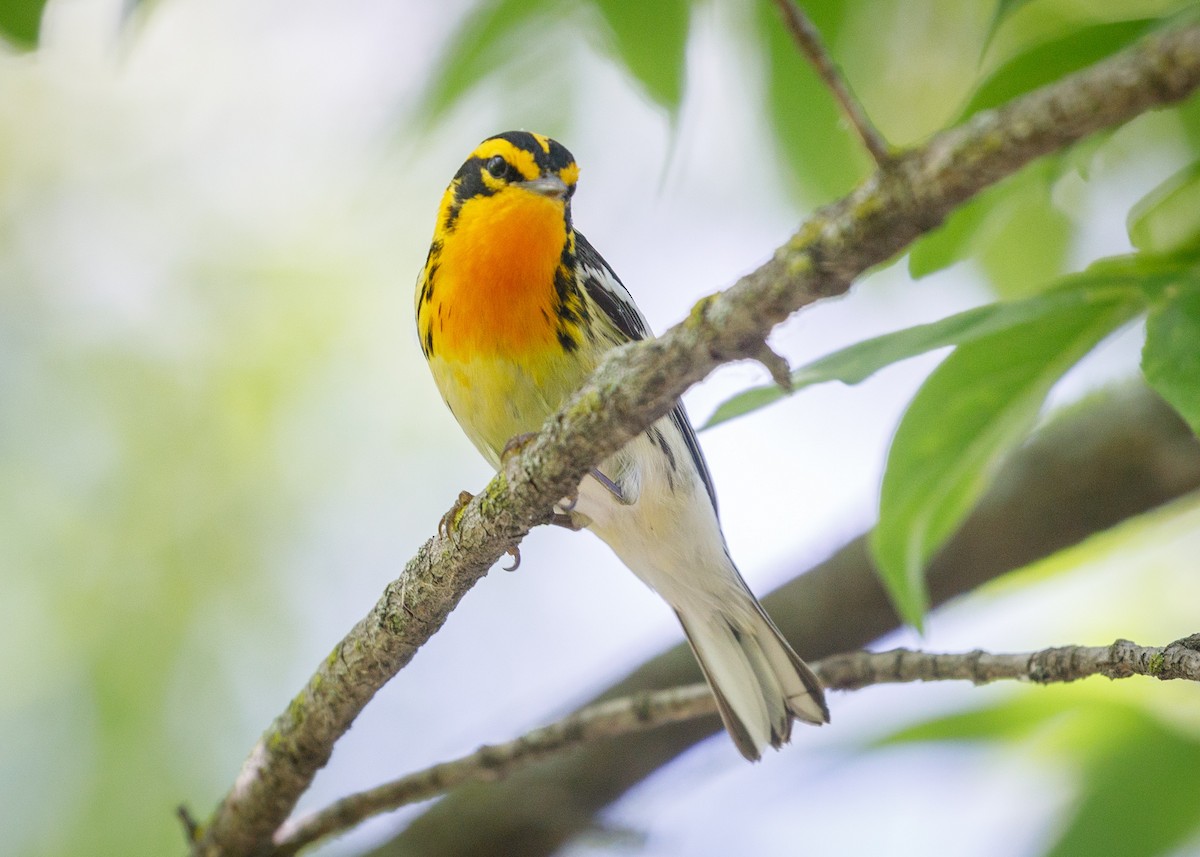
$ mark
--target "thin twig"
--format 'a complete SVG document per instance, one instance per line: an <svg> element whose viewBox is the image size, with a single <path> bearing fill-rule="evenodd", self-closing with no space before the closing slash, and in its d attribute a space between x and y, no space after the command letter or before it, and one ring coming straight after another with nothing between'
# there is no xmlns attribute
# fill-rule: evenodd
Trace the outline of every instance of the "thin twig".
<svg viewBox="0 0 1200 857"><path fill-rule="evenodd" d="M1083 541L1087 537L1200 488L1200 443L1175 412L1141 385L1129 385L1056 415L1009 458L969 518L928 566L931 606L939 606L993 579ZM372 854L409 857L459 854L504 857L505 843L521 843L522 857L553 857L579 835L595 829L605 809L695 745L721 730L719 718L710 717L638 734L597 741L524 768L483 788L466 785L412 810L411 821L379 844ZM793 567L788 583L764 597L764 605L795 647L813 662L859 648L896 629L899 623L870 561L864 532L812 567ZM638 666L587 704L697 681L693 657L683 642ZM845 720L844 711L835 715L835 725ZM402 827L394 815L386 823ZM789 752L805 756L803 746ZM798 740L812 740L802 731Z"/></svg>
<svg viewBox="0 0 1200 857"><path fill-rule="evenodd" d="M328 762L336 742L382 685L402 669L502 554L536 525L550 521L554 504L570 494L586 473L668 412L684 391L723 363L757 355L770 332L796 310L819 299L845 293L859 274L893 257L969 198L1039 157L1153 109L1185 98L1200 86L1200 25L1161 32L1100 63L972 119L889 161L848 196L816 212L768 261L725 291L701 300L686 320L660 337L614 349L589 379L463 511L452 534L428 540L368 614L351 629L250 752L233 786L191 847L194 857L233 857L263 853L319 769Z"/></svg>
<svg viewBox="0 0 1200 857"><path fill-rule="evenodd" d="M580 710L563 719L504 744L485 746L470 754L347 797L282 826L276 835L275 857L289 857L308 845L346 830L375 815L435 796L465 783L498 780L520 768L594 739L633 733L716 713L716 704L706 684L696 684L602 702ZM1200 681L1200 634L1163 647L1142 647L1122 639L1107 647L1067 646L1030 653L994 654L979 651L945 654L899 649L881 653L859 652L833 656L812 665L829 689L854 690L877 684L922 681L967 680L980 684L1006 679L1044 684L1073 681L1098 674L1113 679L1142 674L1163 680L1178 679Z"/></svg>
<svg viewBox="0 0 1200 857"><path fill-rule="evenodd" d="M776 0L788 30L801 51L811 63L818 75L830 90L842 111L877 165L883 166L891 157L890 147L870 120L860 102L854 95L823 43L816 27L795 0Z"/></svg>

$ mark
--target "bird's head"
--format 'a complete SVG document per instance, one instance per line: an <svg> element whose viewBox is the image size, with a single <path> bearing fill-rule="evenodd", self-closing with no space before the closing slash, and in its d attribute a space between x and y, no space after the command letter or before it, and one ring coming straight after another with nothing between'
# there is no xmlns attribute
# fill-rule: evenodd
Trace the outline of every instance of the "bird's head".
<svg viewBox="0 0 1200 857"><path fill-rule="evenodd" d="M459 218L473 208L490 218L521 209L549 212L552 205L560 213L569 229L570 201L578 181L579 169L571 153L558 142L543 135L522 131L508 131L486 139L474 150L455 175L442 200L441 213L443 228L453 232Z"/></svg>

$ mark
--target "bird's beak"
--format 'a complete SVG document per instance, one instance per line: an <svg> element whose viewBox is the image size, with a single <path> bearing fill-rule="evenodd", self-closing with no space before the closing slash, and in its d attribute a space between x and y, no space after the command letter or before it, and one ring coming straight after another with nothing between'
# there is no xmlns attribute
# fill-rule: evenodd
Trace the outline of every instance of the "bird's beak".
<svg viewBox="0 0 1200 857"><path fill-rule="evenodd" d="M520 182L519 186L538 194L554 199L562 199L566 197L568 190L566 183L556 176L544 176L533 180Z"/></svg>

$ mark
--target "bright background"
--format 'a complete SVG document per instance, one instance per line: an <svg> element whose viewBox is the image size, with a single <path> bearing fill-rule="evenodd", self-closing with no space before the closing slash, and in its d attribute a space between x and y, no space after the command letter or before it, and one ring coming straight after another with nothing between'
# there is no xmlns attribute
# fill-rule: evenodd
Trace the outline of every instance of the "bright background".
<svg viewBox="0 0 1200 857"><path fill-rule="evenodd" d="M583 167L574 220L626 281L657 331L684 317L693 302L751 270L791 233L821 194L789 185L763 114L764 72L739 4L711 2L697 13L687 48L688 86L677 116L658 108L592 38L582 12L532 33L520 59L431 123L421 105L444 49L470 4L380 0L163 0L122 25L119 0L57 0L49 5L38 53L0 53L0 651L0 821L6 854L180 854L179 802L203 817L225 791L257 736L429 535L460 489L479 489L490 475L438 398L415 342L410 303L442 188L478 140L509 127L545 130L569 146ZM866 747L872 739L941 713L1023 696L1017 689L946 686L883 688L831 698L835 727L800 731L790 749L749 767L720 735L623 799L606 818L622 835L579 842L569 854L1042 854L1079 780L1054 735L1025 743ZM523 732L591 694L681 637L671 614L591 536L541 529L524 541L519 573L491 572L414 661L364 712L304 801L304 808ZM703 435L733 556L757 592L770 590L870 525L888 440L904 404L936 360L919 358L852 389L830 384ZM977 593L932 616L923 641L907 634L888 640L939 649L1019 649L1127 638L1158 645L1196 631L1200 505L1186 503L1123 531L1112 550L1086 550L1051 573ZM972 83L991 3L892 2L852 16L838 41L867 108L895 144L914 142L953 118ZM847 298L808 310L778 331L773 344L795 363L882 331L940 317L992 298L978 267L963 264L913 285L899 266L870 277ZM1146 117L1106 143L1099 178L1064 182L1055 201L1087 223L1067 244L1066 268L1124 248L1127 206L1187 161L1165 117ZM1045 691L1151 707L1195 729L1196 689L1134 682ZM1137 330L1120 335L1059 388L1059 402L1136 371ZM766 380L761 366L724 367L686 398L698 422L731 393ZM393 815L321 851L351 855L397 828Z"/></svg>

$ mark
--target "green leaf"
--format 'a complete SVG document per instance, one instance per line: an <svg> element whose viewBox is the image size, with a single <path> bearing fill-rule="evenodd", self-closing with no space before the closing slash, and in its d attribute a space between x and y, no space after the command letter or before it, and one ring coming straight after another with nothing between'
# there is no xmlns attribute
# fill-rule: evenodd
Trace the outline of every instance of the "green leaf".
<svg viewBox="0 0 1200 857"><path fill-rule="evenodd" d="M1128 232L1132 244L1140 250L1156 254L1167 254L1200 245L1200 161L1196 161L1166 180L1135 204L1128 215Z"/></svg>
<svg viewBox="0 0 1200 857"><path fill-rule="evenodd" d="M5 0L0 5L0 33L15 46L27 48L31 48L37 45L45 0Z"/></svg>
<svg viewBox="0 0 1200 857"><path fill-rule="evenodd" d="M595 5L611 31L616 55L628 71L646 90L652 99L672 112L677 111L682 99L686 66L686 48L689 26L689 3L685 0L656 0L652 3L641 0L594 0Z"/></svg>
<svg viewBox="0 0 1200 857"><path fill-rule="evenodd" d="M792 375L793 392L807 386L836 380L848 384L857 384L888 365L940 348L967 343L1020 326L1054 313L1088 308L1100 301L1129 298L1135 296L1138 274L1119 267L1111 272L1090 272L1066 279L1057 288L1026 299L985 305L934 322L900 330L854 344L798 368ZM775 402L786 395L777 385L751 389L721 404L703 427L707 429Z"/></svg>
<svg viewBox="0 0 1200 857"><path fill-rule="evenodd" d="M779 12L772 0L757 0L760 42L753 47L758 51L765 51L767 82L766 104L776 143L796 182L799 195L808 200L826 201L844 194L870 170L871 162L857 139L843 121L834 99L800 52L783 23ZM835 45L846 11L845 4L835 0L814 0L803 5L829 45Z"/></svg>
<svg viewBox="0 0 1200 857"><path fill-rule="evenodd" d="M530 53L531 47L542 44L552 17L563 18L563 4L550 0L485 0L466 18L443 55L425 95L424 110L426 121L437 120L472 88ZM631 0L590 0L600 20L582 18L604 32L600 42L646 90L652 99L674 111L682 100L690 7L687 0L665 0L653 3L638 3Z"/></svg>
<svg viewBox="0 0 1200 857"><path fill-rule="evenodd" d="M1133 728L1120 730L1123 734L1103 744L1103 751L1086 766L1082 796L1060 837L1047 852L1048 857L1153 857L1174 853L1200 828L1200 743L1143 714Z"/></svg>
<svg viewBox="0 0 1200 857"><path fill-rule="evenodd" d="M1200 826L1200 742L1167 726L1138 706L1113 701L1111 689L1100 695L1083 685L1025 692L984 708L955 713L904 728L873 742L874 747L921 742L1036 742L1039 757L1045 757L1047 747L1080 767L1079 794L1046 857L1152 857L1174 853Z"/></svg>
<svg viewBox="0 0 1200 857"><path fill-rule="evenodd" d="M1064 274L1070 241L1075 231L1072 219L1051 201L1052 182L1048 181L1040 187L1025 186L1021 192L1008 195L993 214L992 221L983 241L976 241L977 252L976 256L994 289L1001 297L1019 297L1035 293Z"/></svg>
<svg viewBox="0 0 1200 857"><path fill-rule="evenodd" d="M1028 0L998 0L993 16L988 28L986 42L990 43L993 38L1000 27L1009 16L1018 9L1030 1Z"/></svg>
<svg viewBox="0 0 1200 857"><path fill-rule="evenodd" d="M1050 388L1075 363L1141 308L1140 296L1123 295L1054 311L1027 323L962 344L930 375L909 405L892 442L881 490L879 523L872 534L871 545L881 578L902 619L920 628L928 601L924 577L925 564L965 517L986 486L996 461L1025 435L1034 422Z"/></svg>
<svg viewBox="0 0 1200 857"><path fill-rule="evenodd" d="M543 16L550 4L550 0L485 0L467 18L451 41L439 63L425 97L424 110L429 120L437 119L455 104L473 87L510 61L519 48L519 37L527 27Z"/></svg>
<svg viewBox="0 0 1200 857"><path fill-rule="evenodd" d="M996 192L1001 188L992 188L951 212L941 226L921 237L913 244L908 254L908 274L915 280L938 272L964 259L970 254L972 244L995 210L997 201Z"/></svg>
<svg viewBox="0 0 1200 857"><path fill-rule="evenodd" d="M1200 434L1200 278L1193 270L1191 282L1176 290L1163 301L1151 308L1147 320L1146 339L1142 356L1142 370L1149 384L1183 416L1194 432Z"/></svg>
<svg viewBox="0 0 1200 857"><path fill-rule="evenodd" d="M1178 116L1181 124L1186 142L1190 145L1193 150L1200 150L1200 98L1192 98L1187 100L1174 109Z"/></svg>
<svg viewBox="0 0 1200 857"><path fill-rule="evenodd" d="M962 112L963 117L994 107L1095 63L1134 43L1161 23L1156 19L1133 20L1099 24L1078 29L1063 37L1039 44L1005 62L980 84Z"/></svg>
<svg viewBox="0 0 1200 857"><path fill-rule="evenodd" d="M872 746L881 747L930 742L1000 742L1024 739L1053 721L1062 718L1070 703L1060 694L1021 693L985 706L965 711L958 711L906 726L872 741Z"/></svg>
<svg viewBox="0 0 1200 857"><path fill-rule="evenodd" d="M979 260L992 283L1001 295L1012 297L1028 294L1062 274L1072 230L1071 220L1051 202L1052 189L1068 160L1061 154L1043 160L1009 180L986 191L950 215L943 226L918 240L909 252L908 262L910 275L917 278L929 275L971 256Z"/></svg>

